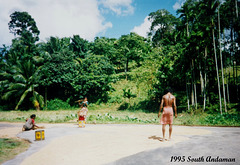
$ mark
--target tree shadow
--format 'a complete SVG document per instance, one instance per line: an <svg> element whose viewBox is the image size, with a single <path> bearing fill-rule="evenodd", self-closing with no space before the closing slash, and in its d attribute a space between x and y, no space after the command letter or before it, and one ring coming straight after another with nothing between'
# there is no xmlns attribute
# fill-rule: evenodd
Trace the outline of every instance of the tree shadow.
<svg viewBox="0 0 240 165"><path fill-rule="evenodd" d="M158 140L159 141L163 141L163 138L162 137L158 137L155 135L148 137L148 139ZM165 140L166 140L166 139L165 138Z"/></svg>
<svg viewBox="0 0 240 165"><path fill-rule="evenodd" d="M126 110L130 107L130 104L126 102L125 102L121 104L118 109L119 110L121 111Z"/></svg>

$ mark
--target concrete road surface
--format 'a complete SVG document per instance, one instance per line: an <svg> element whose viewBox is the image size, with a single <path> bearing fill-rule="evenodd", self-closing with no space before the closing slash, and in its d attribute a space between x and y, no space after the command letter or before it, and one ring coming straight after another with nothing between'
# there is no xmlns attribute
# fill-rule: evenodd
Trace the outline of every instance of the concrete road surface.
<svg viewBox="0 0 240 165"><path fill-rule="evenodd" d="M142 165L193 164L221 165L240 164L240 127L199 127L173 126L173 139L170 141L162 142L161 126L157 125L86 125L86 128L80 128L75 124L60 124L52 126L48 124L45 130L45 140L39 141L35 141L35 131L20 132L17 136L29 140L31 144L30 148L25 152L20 154L13 159L2 164L5 165L16 165L20 164L25 165L43 165L68 164L99 165L103 164L112 165ZM0 131L8 130L13 127L16 128L15 124L0 123Z"/></svg>
<svg viewBox="0 0 240 165"><path fill-rule="evenodd" d="M133 155L126 157L116 161L108 164L121 165L134 165L132 164L141 165L156 165L179 164L197 164L218 165L220 164L225 165L236 164L240 165L240 128L212 127L203 127L213 132L208 135L201 135L189 136L189 140L182 142L170 147L162 148L158 148L150 151L146 151Z"/></svg>

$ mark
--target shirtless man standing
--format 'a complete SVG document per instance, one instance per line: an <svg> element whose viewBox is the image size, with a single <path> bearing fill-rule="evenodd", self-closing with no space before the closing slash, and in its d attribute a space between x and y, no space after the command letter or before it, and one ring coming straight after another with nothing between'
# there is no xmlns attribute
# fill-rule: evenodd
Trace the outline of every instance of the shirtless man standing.
<svg viewBox="0 0 240 165"><path fill-rule="evenodd" d="M168 123L169 125L169 140L171 140L172 129L173 117L173 109L174 107L175 114L175 118L177 118L177 113L176 100L175 96L172 95L170 89L168 89L167 88L166 93L162 98L160 107L158 115L159 118L160 116L161 110L163 107L163 111L160 123L162 124L163 141L164 143L165 139L165 128Z"/></svg>

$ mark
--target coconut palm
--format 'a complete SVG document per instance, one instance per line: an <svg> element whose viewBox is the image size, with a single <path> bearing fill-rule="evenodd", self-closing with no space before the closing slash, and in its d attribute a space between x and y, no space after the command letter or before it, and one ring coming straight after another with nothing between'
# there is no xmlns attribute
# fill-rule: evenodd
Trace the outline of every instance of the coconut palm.
<svg viewBox="0 0 240 165"><path fill-rule="evenodd" d="M17 110L28 94L32 95L34 105L38 110L40 106L36 106L38 105L43 106L43 98L35 89L38 85L38 83L40 79L39 73L40 67L36 67L31 61L27 61L25 62L19 62L15 65L11 66L9 69L4 72L1 73L1 76L5 78L4 81L1 81L2 84L5 85L6 90L2 97L3 99L7 100L11 98L13 97L11 96L17 96L18 100L16 105L15 110Z"/></svg>

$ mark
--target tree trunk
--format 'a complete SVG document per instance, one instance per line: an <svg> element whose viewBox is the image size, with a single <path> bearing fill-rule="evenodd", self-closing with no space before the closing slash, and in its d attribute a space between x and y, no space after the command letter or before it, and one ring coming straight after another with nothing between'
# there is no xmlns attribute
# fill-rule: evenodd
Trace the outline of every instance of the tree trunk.
<svg viewBox="0 0 240 165"><path fill-rule="evenodd" d="M236 61L234 61L236 70L236 83L237 89L236 87L237 92L236 90L237 94L237 102L239 102L239 89L238 76L238 67L236 63Z"/></svg>
<svg viewBox="0 0 240 165"><path fill-rule="evenodd" d="M187 107L188 106L188 112L190 110L190 100L189 99L188 81L186 80ZM187 78L186 78L187 79Z"/></svg>
<svg viewBox="0 0 240 165"><path fill-rule="evenodd" d="M237 0L235 0L235 4L236 12L236 16L238 19L238 11Z"/></svg>
<svg viewBox="0 0 240 165"><path fill-rule="evenodd" d="M228 65L227 63L227 68L225 70L226 80L226 84L227 92L226 90L227 98L227 103L230 104L229 93L229 85L228 87L229 82L229 78L227 74L227 71ZM223 40L225 41L225 32L223 32ZM225 50L226 46L224 41L224 43L224 51L227 51Z"/></svg>
<svg viewBox="0 0 240 165"><path fill-rule="evenodd" d="M188 83L188 80L186 80L187 104L188 104L188 112L190 110L190 99L189 99L189 94L190 92L189 92L190 90L189 90L189 83ZM187 20L187 37L189 37L189 28L188 28L188 20ZM190 64L191 67L191 64ZM187 78L186 78L187 79Z"/></svg>
<svg viewBox="0 0 240 165"><path fill-rule="evenodd" d="M217 78L218 86L219 96L220 110L221 116L222 114L222 109L221 96L220 81L219 80L218 65L217 58L216 49L215 40L214 29L212 29L213 43L214 48L214 52L216 67Z"/></svg>
<svg viewBox="0 0 240 165"><path fill-rule="evenodd" d="M195 109L197 109L197 98L196 85L195 74L194 69L195 67L194 66L194 62L192 59L193 73L193 81L194 93L194 97Z"/></svg>
<svg viewBox="0 0 240 165"><path fill-rule="evenodd" d="M194 83L193 78L194 80L193 71L193 67L191 62L190 66L191 64L191 71L192 69L191 77L192 75L191 82L191 98L192 106L196 105L195 104L194 93Z"/></svg>
<svg viewBox="0 0 240 165"><path fill-rule="evenodd" d="M231 33L230 31L231 41L231 45L232 43L231 47L232 51L231 49L230 62L231 63L232 63L233 68L232 66L233 72L233 85L235 82L235 75L234 71L235 73L234 66L234 62L232 61L234 61L233 57L234 53L234 40L233 31L233 27L231 27Z"/></svg>
<svg viewBox="0 0 240 165"><path fill-rule="evenodd" d="M228 82L226 83L227 91L227 101L229 105L230 103L229 90Z"/></svg>
<svg viewBox="0 0 240 165"><path fill-rule="evenodd" d="M201 95L204 96L204 88L205 84L204 86L204 81L202 69L201 62L199 64L200 72L200 76L201 90ZM203 111L204 111L204 110L203 109Z"/></svg>
<svg viewBox="0 0 240 165"><path fill-rule="evenodd" d="M237 63L238 62L234 61L235 69L235 78L236 76L235 82L236 80L235 84L238 85L238 78L237 69L238 71Z"/></svg>
<svg viewBox="0 0 240 165"><path fill-rule="evenodd" d="M221 42L220 27L220 17L219 10L220 6L218 6L218 22L219 36L219 46L220 58L221 66L222 80L223 95L224 97L224 104L225 112L227 113L226 101L225 88L224 73L223 62L222 57Z"/></svg>
<svg viewBox="0 0 240 165"><path fill-rule="evenodd" d="M126 80L128 80L128 74L127 76L128 72L128 67L129 59L127 57L126 62L126 69L125 67Z"/></svg>
<svg viewBox="0 0 240 165"><path fill-rule="evenodd" d="M204 82L202 68L201 63L199 63L199 67L200 73L199 72L200 78L201 89L201 93L203 96L204 86Z"/></svg>
<svg viewBox="0 0 240 165"><path fill-rule="evenodd" d="M189 30L188 23L188 19L187 21L187 37L189 37Z"/></svg>
<svg viewBox="0 0 240 165"><path fill-rule="evenodd" d="M229 105L231 101L230 100L230 96L229 98L230 94L229 89L229 84L228 86L230 79L230 73L229 71L228 80L227 88L228 92L228 101Z"/></svg>
<svg viewBox="0 0 240 165"><path fill-rule="evenodd" d="M207 70L206 66L207 54L207 47L206 45L205 50L204 65L205 66L204 69L205 69L204 72L204 84L203 97L204 97L203 104L203 111L205 111L206 107L206 91L207 77Z"/></svg>
<svg viewBox="0 0 240 165"><path fill-rule="evenodd" d="M196 110L198 105L197 98L197 91L195 90L197 90L196 86L196 82L194 82L194 92L195 96L194 94L195 100L195 108ZM194 77L194 79L195 79L195 78Z"/></svg>
<svg viewBox="0 0 240 165"><path fill-rule="evenodd" d="M47 87L45 87L45 106L47 110Z"/></svg>

